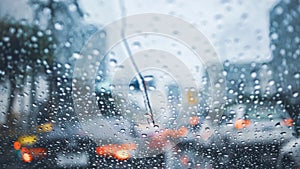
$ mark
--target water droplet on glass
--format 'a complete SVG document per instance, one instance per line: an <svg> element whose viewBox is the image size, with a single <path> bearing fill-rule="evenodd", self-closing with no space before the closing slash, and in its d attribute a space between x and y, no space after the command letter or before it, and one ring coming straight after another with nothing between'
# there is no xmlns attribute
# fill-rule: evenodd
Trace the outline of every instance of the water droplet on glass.
<svg viewBox="0 0 300 169"><path fill-rule="evenodd" d="M153 86L150 86L148 87L150 91L153 91L157 89Z"/></svg>
<svg viewBox="0 0 300 169"><path fill-rule="evenodd" d="M252 72L251 75L252 78L256 78L257 77L257 73L256 72Z"/></svg>
<svg viewBox="0 0 300 169"><path fill-rule="evenodd" d="M281 14L283 13L283 8L279 6L275 9L276 14L280 15Z"/></svg>
<svg viewBox="0 0 300 169"><path fill-rule="evenodd" d="M134 42L133 43L133 47L137 49L141 48L141 43L137 41L136 41Z"/></svg>
<svg viewBox="0 0 300 169"><path fill-rule="evenodd" d="M71 67L71 65L70 64L66 64L64 65L66 69L70 69Z"/></svg>
<svg viewBox="0 0 300 169"><path fill-rule="evenodd" d="M77 8L75 4L70 4L68 8L69 8L69 11L73 12L77 10Z"/></svg>
<svg viewBox="0 0 300 169"><path fill-rule="evenodd" d="M63 29L63 25L62 24L57 22L57 23L54 24L54 28L57 30L62 30Z"/></svg>
<svg viewBox="0 0 300 169"><path fill-rule="evenodd" d="M111 66L116 66L117 64L117 60L115 59L111 59L110 58L109 63Z"/></svg>
<svg viewBox="0 0 300 169"><path fill-rule="evenodd" d="M70 47L71 45L71 43L69 42L65 42L65 47Z"/></svg>
<svg viewBox="0 0 300 169"><path fill-rule="evenodd" d="M31 39L33 42L37 42L38 39L36 38L38 37L32 36Z"/></svg>
<svg viewBox="0 0 300 169"><path fill-rule="evenodd" d="M130 85L129 88L132 92L135 88L133 85Z"/></svg>
<svg viewBox="0 0 300 169"><path fill-rule="evenodd" d="M293 97L298 97L299 95L299 93L298 92L294 92L293 95Z"/></svg>
<svg viewBox="0 0 300 169"><path fill-rule="evenodd" d="M73 53L72 56L74 59L81 59L82 57L83 56L78 53Z"/></svg>
<svg viewBox="0 0 300 169"><path fill-rule="evenodd" d="M101 39L104 39L106 37L106 33L107 32L103 31L102 32L101 31L99 35Z"/></svg>
<svg viewBox="0 0 300 169"><path fill-rule="evenodd" d="M11 39L8 37L3 37L3 41L6 42L7 42Z"/></svg>
<svg viewBox="0 0 300 169"><path fill-rule="evenodd" d="M300 77L300 73L298 72L297 71L294 75L295 80L296 79L299 79Z"/></svg>

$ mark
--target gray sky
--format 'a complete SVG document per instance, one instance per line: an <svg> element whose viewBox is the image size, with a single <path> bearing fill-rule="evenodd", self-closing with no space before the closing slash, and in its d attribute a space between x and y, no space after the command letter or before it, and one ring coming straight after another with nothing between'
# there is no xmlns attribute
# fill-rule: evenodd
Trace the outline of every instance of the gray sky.
<svg viewBox="0 0 300 169"><path fill-rule="evenodd" d="M188 0L162 0L153 2L153 0L126 0L125 3L127 10L127 15L146 13L155 13L170 14L181 18L190 23L195 25L211 42L222 60L228 59L234 62L243 62L256 61L261 62L268 61L271 57L269 49L269 17L269 11L278 0L253 0L249 1L235 0ZM119 4L119 0L112 0L108 1L100 0L80 0L80 5L88 15L85 18L86 22L98 25L106 25L121 17ZM0 17L7 15L12 16L18 19L24 18L30 20L32 17L32 9L26 4L27 0L20 0L16 1L6 0L0 0Z"/></svg>
<svg viewBox="0 0 300 169"><path fill-rule="evenodd" d="M172 0L156 1L153 4L153 0L126 0L125 3L127 10L127 15L146 13L155 13L170 14L181 18L190 23L195 25L211 42L222 60L228 59L234 62L246 62L255 61L262 62L270 60L271 56L269 49L269 11L278 0L253 0L249 1L235 0L192 0L188 1L184 0ZM84 10L88 12L86 19L87 22L105 25L121 17L118 0L104 1L99 1L95 2L94 0L85 0L80 2Z"/></svg>

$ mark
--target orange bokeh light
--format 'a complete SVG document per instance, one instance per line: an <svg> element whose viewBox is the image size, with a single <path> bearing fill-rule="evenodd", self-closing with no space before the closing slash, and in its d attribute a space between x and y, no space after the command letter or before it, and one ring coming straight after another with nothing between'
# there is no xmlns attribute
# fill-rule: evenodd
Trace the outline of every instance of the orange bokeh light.
<svg viewBox="0 0 300 169"><path fill-rule="evenodd" d="M235 127L236 129L240 129L248 127L251 123L250 120L244 119L240 119L235 122Z"/></svg>
<svg viewBox="0 0 300 169"><path fill-rule="evenodd" d="M23 153L22 156L23 161L27 163L31 162L33 158L31 154L29 153Z"/></svg>

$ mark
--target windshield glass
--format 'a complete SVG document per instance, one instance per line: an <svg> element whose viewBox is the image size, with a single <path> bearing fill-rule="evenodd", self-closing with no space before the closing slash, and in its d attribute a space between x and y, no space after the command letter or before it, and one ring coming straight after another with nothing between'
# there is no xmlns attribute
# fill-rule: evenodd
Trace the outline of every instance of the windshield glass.
<svg viewBox="0 0 300 169"><path fill-rule="evenodd" d="M299 152L295 149L285 148L300 136L300 110L300 68L299 63L300 47L300 4L299 0L219 0L203 1L165 0L161 1L139 0L21 0L17 2L9 0L0 0L0 147L0 168L176 168L270 168L286 166L298 167L294 159L299 156L287 152Z"/></svg>

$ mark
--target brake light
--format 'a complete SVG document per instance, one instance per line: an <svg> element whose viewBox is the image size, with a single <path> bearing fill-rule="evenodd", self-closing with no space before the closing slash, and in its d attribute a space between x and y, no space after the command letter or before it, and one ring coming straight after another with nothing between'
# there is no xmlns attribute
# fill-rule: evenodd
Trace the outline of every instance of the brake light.
<svg viewBox="0 0 300 169"><path fill-rule="evenodd" d="M114 154L114 158L118 159L119 160L126 160L130 158L130 152L127 150L119 150Z"/></svg>
<svg viewBox="0 0 300 169"><path fill-rule="evenodd" d="M26 152L27 153L23 153L22 156L22 158L24 162L29 163L33 160L33 158L31 154Z"/></svg>
<svg viewBox="0 0 300 169"><path fill-rule="evenodd" d="M46 156L47 154L47 149L43 148L29 148L23 147L21 148L22 158L24 162L30 162L34 159L32 158L41 158Z"/></svg>
<svg viewBox="0 0 300 169"><path fill-rule="evenodd" d="M132 143L127 143L129 144L122 144L120 145L116 144L112 144L101 146L96 147L96 151L98 155L103 156L111 156L119 160L125 160L130 158L130 152L131 150L135 150L137 148L136 144Z"/></svg>
<svg viewBox="0 0 300 169"><path fill-rule="evenodd" d="M283 119L283 124L286 126L293 126L293 119L291 118L287 119Z"/></svg>
<svg viewBox="0 0 300 169"><path fill-rule="evenodd" d="M236 120L235 124L235 128L238 129L246 128L247 127L251 124L250 120L244 119L240 119Z"/></svg>

